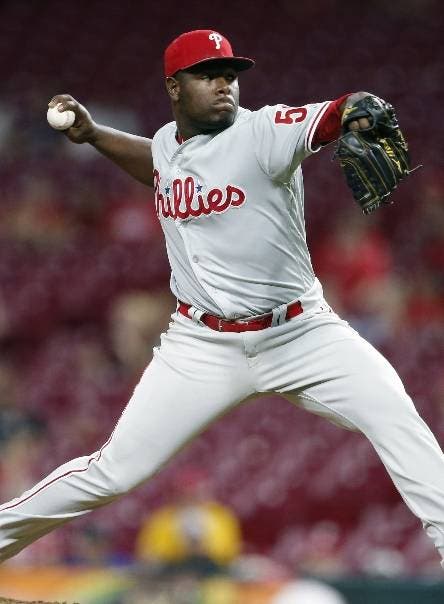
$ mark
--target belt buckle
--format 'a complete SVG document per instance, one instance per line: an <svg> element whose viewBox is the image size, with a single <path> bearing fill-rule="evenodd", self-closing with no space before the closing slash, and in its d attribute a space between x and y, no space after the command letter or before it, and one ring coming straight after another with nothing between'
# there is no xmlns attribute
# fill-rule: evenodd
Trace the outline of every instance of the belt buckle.
<svg viewBox="0 0 444 604"><path fill-rule="evenodd" d="M219 318L218 321L218 331L221 332L223 331L222 328L223 319Z"/></svg>

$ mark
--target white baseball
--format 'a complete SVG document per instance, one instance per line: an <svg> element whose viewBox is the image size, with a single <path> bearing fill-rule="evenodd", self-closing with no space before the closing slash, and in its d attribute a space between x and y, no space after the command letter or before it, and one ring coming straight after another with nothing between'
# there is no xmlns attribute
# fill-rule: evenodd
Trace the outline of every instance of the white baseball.
<svg viewBox="0 0 444 604"><path fill-rule="evenodd" d="M75 118L75 114L72 110L68 110L61 112L57 108L62 104L60 103L54 107L48 108L47 115L47 120L51 127L58 130L65 130L69 128L74 124Z"/></svg>

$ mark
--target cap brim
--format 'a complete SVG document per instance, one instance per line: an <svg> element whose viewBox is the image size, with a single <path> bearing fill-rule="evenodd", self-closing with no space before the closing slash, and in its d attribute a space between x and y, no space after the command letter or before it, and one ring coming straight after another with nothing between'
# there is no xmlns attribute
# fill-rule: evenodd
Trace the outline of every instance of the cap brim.
<svg viewBox="0 0 444 604"><path fill-rule="evenodd" d="M194 67L198 65L213 62L223 62L230 65L238 72L247 70L251 68L255 65L255 61L249 58L243 57L223 57L217 56L206 58L183 67L178 71L183 71Z"/></svg>

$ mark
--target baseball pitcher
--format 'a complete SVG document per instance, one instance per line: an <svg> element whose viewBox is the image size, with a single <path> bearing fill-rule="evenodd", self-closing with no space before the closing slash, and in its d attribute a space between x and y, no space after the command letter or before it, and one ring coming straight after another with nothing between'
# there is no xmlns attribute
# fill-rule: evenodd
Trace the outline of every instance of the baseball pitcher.
<svg viewBox="0 0 444 604"><path fill-rule="evenodd" d="M155 208L164 232L171 269L171 288L178 302L170 324L109 439L96 452L67 462L26 492L0 507L0 561L8 558L52 529L117 499L157 473L186 443L222 414L260 393L279 394L290 402L363 434L370 440L408 507L418 518L444 558L444 457L437 441L416 410L395 370L376 350L330 308L312 268L306 242L304 219L304 193L301 165L305 158L337 139L336 153L356 200L365 214L390 201L390 193L410 171L407 147L391 104L367 92L347 94L338 99L295 107L279 104L252 111L239 106L239 74L254 65L252 59L234 56L227 38L213 30L199 30L182 34L167 47L164 57L165 81L174 120L159 129L152 140L118 131L95 123L86 109L68 94L56 95L48 105L75 112L75 122L65 133L73 143L88 143L139 181L154 188Z"/></svg>

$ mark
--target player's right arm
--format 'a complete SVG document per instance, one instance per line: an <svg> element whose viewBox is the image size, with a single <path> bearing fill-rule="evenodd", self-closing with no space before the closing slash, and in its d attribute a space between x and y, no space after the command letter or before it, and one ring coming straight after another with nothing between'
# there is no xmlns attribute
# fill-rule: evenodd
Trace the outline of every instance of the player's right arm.
<svg viewBox="0 0 444 604"><path fill-rule="evenodd" d="M150 139L120 131L95 123L86 108L68 94L54 96L49 103L49 108L61 103L64 110L73 110L77 118L72 127L64 131L67 137L73 142L79 144L87 142L112 161L134 178L145 185L153 186L153 163Z"/></svg>

